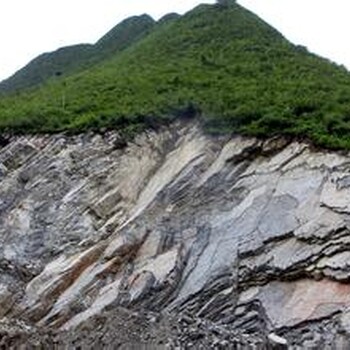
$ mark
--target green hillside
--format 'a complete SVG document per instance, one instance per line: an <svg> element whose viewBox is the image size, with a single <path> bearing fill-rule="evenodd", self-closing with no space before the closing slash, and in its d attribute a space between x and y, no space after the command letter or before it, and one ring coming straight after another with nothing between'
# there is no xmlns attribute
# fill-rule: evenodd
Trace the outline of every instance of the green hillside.
<svg viewBox="0 0 350 350"><path fill-rule="evenodd" d="M117 55L89 69L73 75L50 80L36 90L25 92L0 99L0 130L15 132L53 132L65 130L77 132L89 129L116 128L127 134L132 134L146 127L169 121L181 116L197 116L209 132L224 133L231 132L262 136L281 134L310 139L318 145L334 148L350 148L350 75L347 70L309 53L305 48L292 45L279 33L255 15L234 3L229 6L217 5L201 5L183 16L160 24L152 32Z"/></svg>
<svg viewBox="0 0 350 350"><path fill-rule="evenodd" d="M87 62L93 53L93 45L84 44L61 48L54 52L42 54L33 60L27 65L14 74L14 75L0 83L0 93L3 94L33 87L41 84L48 79L58 76L62 74L66 74L85 65L83 64Z"/></svg>
<svg viewBox="0 0 350 350"><path fill-rule="evenodd" d="M62 75L66 76L90 67L117 54L144 37L150 33L154 27L156 23L150 16L146 15L129 17L117 25L99 40L95 45L85 44L71 46L61 48L53 52L42 54L36 58L9 78L0 83L0 94L6 94L34 87L44 83L50 79L54 79Z"/></svg>

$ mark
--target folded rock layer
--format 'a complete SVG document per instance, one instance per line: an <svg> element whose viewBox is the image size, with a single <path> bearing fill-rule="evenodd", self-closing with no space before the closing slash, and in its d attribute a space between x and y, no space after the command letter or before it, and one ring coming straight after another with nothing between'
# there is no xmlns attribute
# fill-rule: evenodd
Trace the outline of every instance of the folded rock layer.
<svg viewBox="0 0 350 350"><path fill-rule="evenodd" d="M181 122L160 130L145 132L125 147L121 147L120 137L115 131L103 135L89 134L69 137L64 135L14 137L0 151L0 308L3 342L11 345L30 341L47 347L59 345L70 348L79 344L84 348L130 344L148 344L178 347L255 346L263 348L279 341L279 346L302 347L350 346L350 155L317 150L309 145L280 138L261 140L236 136L231 138L206 136L194 122ZM117 327L119 343L113 335Z"/></svg>

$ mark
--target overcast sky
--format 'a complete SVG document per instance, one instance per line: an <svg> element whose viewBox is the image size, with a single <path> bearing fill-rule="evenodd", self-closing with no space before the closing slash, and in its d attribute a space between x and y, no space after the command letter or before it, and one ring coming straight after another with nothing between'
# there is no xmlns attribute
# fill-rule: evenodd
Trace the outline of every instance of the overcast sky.
<svg viewBox="0 0 350 350"><path fill-rule="evenodd" d="M200 3L213 3L213 0L85 0L5 0L0 2L0 43L1 47L0 64L0 81L10 75L41 53L55 50L60 47L79 43L94 42L123 19L132 15L147 13L157 19L166 13L173 12L183 13ZM347 17L350 13L350 0L239 0L238 2L256 13L280 31L290 40L295 43L307 46L310 50L350 68L350 44L348 38L350 31L350 22Z"/></svg>

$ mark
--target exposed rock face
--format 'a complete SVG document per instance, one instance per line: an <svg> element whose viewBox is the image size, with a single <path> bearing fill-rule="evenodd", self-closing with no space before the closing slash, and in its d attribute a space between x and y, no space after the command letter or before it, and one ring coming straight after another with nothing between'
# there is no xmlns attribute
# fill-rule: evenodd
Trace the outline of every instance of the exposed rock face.
<svg viewBox="0 0 350 350"><path fill-rule="evenodd" d="M32 339L34 332L42 332L43 346L75 346L80 343L84 348L100 346L123 345L127 342L176 346L259 347L350 347L350 155L313 150L306 144L277 139L263 141L239 137L229 139L208 137L193 123L180 123L161 131L144 133L126 147L118 147L120 142L116 133L67 137L62 135L14 138L0 150L0 315L3 319L3 341L9 346L16 344L9 334L11 322L25 322L20 326L14 324L12 329L21 329L19 339ZM128 338L125 332L117 338L110 333L127 319L130 330L135 326L134 335ZM94 336L90 343L84 343L86 328Z"/></svg>

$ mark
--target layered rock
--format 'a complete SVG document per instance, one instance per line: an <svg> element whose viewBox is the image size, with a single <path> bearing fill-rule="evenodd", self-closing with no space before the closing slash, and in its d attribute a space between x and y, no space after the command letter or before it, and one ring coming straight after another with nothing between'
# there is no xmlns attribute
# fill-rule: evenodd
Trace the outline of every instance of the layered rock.
<svg viewBox="0 0 350 350"><path fill-rule="evenodd" d="M79 330L97 324L108 333L108 321L124 313L141 313L158 320L147 324L152 340L176 346L252 346L265 347L276 342L278 346L303 347L349 346L350 261L350 155L317 150L305 143L292 142L279 138L266 140L238 137L209 137L193 122L181 122L161 130L143 133L125 147L117 133L91 134L69 137L65 135L21 137L14 138L0 150L0 239L1 243L0 310L7 323L19 318L31 327L56 334L55 342L67 343L72 337L59 334L75 334L74 344L79 343ZM192 326L181 328L184 316ZM166 320L179 324L161 328ZM138 336L135 341L147 343L147 337ZM156 329L163 329L162 336L158 335ZM187 335L193 327L195 336ZM204 333L210 341L203 342Z"/></svg>

